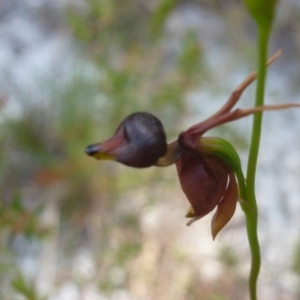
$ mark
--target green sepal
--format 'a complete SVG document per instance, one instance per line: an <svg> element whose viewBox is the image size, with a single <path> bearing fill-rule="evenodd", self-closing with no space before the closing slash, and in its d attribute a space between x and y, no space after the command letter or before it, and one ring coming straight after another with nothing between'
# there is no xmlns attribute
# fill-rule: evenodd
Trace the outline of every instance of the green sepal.
<svg viewBox="0 0 300 300"><path fill-rule="evenodd" d="M235 174L237 178L239 186L240 194L245 195L246 186L245 183L245 178L241 166L241 162L238 154L233 146L227 141L221 138L215 137L202 137L199 141L198 149L199 153L212 155L216 156L222 160Z"/></svg>
<svg viewBox="0 0 300 300"><path fill-rule="evenodd" d="M229 168L235 172L240 171L241 169L241 162L239 157L236 151L232 145L227 141L225 139L214 137L202 137L199 141L199 146L198 150L200 153L213 155L219 157Z"/></svg>

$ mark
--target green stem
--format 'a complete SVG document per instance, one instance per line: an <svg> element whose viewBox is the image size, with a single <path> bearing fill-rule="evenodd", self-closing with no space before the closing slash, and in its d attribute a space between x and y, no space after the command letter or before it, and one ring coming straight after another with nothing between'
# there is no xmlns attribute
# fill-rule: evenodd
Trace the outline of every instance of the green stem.
<svg viewBox="0 0 300 300"><path fill-rule="evenodd" d="M255 179L257 160L260 142L262 118L262 113L258 113L254 115L252 133L248 163L246 183L246 202L242 206L245 213L247 232L250 248L252 260L251 263L251 267L249 279L249 284L250 300L257 300L257 281L260 269L260 250L257 232L258 212L255 194ZM266 65L268 50L268 44L271 30L271 26L258 26L258 51L259 55L258 70L258 75L256 93L256 106L263 105L264 101L264 96L266 73Z"/></svg>

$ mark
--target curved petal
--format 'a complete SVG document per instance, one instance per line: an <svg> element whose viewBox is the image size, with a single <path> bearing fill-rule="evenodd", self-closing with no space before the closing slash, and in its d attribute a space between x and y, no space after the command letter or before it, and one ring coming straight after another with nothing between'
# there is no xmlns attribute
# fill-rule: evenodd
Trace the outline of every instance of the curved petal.
<svg viewBox="0 0 300 300"><path fill-rule="evenodd" d="M237 182L235 176L233 172L230 172L229 177L229 183L223 198L219 204L218 204L216 213L214 215L211 224L212 236L214 240L215 238L220 231L230 220L234 214L235 211L238 198L238 189Z"/></svg>
<svg viewBox="0 0 300 300"><path fill-rule="evenodd" d="M182 189L191 205L194 212L195 220L204 216L215 208L222 198L226 190L228 179L228 170L226 166L219 158L209 155L200 155L194 152L186 151L176 163L178 174Z"/></svg>

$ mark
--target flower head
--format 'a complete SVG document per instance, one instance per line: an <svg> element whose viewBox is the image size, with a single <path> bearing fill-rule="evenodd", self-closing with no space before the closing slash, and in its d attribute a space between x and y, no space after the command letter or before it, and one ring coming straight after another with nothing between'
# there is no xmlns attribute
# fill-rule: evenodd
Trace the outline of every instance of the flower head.
<svg viewBox="0 0 300 300"><path fill-rule="evenodd" d="M239 195L237 180L241 189L245 184L238 155L232 145L223 139L202 137L205 132L220 125L266 110L275 110L299 106L299 104L286 104L270 106L263 106L247 109L233 109L243 92L256 78L256 71L249 76L237 87L223 107L209 118L191 127L179 135L177 140L167 145L165 132L162 124L158 118L151 114L143 112L137 112L130 115L122 121L112 138L100 143L92 144L85 149L87 154L98 159L110 159L132 167L141 168L153 166L168 166L175 163L181 187L191 205L185 217L192 218L187 225L203 217L213 210L217 208L211 224L213 238L215 238L219 231L227 224L234 214ZM280 53L276 53L267 64L272 63Z"/></svg>

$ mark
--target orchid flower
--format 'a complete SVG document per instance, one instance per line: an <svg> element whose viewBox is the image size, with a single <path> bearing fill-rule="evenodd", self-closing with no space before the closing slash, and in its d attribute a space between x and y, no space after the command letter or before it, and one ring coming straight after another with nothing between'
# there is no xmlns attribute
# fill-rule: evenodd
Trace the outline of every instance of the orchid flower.
<svg viewBox="0 0 300 300"><path fill-rule="evenodd" d="M103 142L90 145L85 149L88 155L101 160L114 160L128 166L139 168L154 166L164 167L175 164L182 189L191 205L186 214L186 218L191 218L187 225L203 217L216 208L211 224L212 237L215 238L218 233L230 220L234 214L239 196L239 191L245 187L245 182L239 157L233 146L223 139L212 137L203 137L204 133L211 129L226 123L260 112L268 110L277 110L294 107L300 107L299 104L266 105L247 109L233 109L244 91L258 76L255 71L247 77L233 92L227 101L214 115L182 132L174 142L167 144L165 131L160 120L153 115L145 112L137 112L130 115L123 120L117 129L113 137ZM280 55L279 51L267 62L268 66Z"/></svg>

